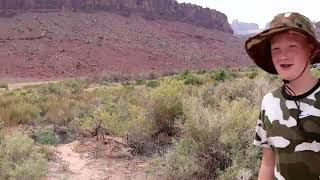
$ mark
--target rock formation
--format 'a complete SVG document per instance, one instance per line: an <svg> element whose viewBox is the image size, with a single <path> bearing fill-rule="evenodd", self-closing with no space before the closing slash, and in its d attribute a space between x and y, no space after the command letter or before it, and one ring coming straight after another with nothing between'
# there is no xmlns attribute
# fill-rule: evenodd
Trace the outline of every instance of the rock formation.
<svg viewBox="0 0 320 180"><path fill-rule="evenodd" d="M15 11L20 10L24 11L42 9L56 9L71 10L75 11L84 10L98 11L98 10L123 12L128 16L132 13L143 13L146 18L153 19L164 19L190 23L208 28L215 29L230 33L234 33L227 21L226 15L218 11L207 8L203 8L200 6L183 3L179 4L176 0L0 0L0 17L9 17L13 15Z"/></svg>

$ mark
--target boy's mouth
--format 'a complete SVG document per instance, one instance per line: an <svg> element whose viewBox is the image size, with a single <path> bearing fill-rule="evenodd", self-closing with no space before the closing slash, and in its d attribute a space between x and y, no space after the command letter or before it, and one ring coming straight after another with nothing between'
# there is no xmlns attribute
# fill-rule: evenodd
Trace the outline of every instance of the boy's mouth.
<svg viewBox="0 0 320 180"><path fill-rule="evenodd" d="M291 67L293 64L280 64L280 67L285 68Z"/></svg>

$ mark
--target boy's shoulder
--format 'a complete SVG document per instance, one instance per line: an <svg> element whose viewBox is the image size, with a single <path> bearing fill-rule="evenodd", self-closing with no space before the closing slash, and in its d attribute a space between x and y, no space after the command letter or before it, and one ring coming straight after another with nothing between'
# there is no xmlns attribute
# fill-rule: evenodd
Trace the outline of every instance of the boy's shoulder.
<svg viewBox="0 0 320 180"><path fill-rule="evenodd" d="M288 99L288 96L285 97L283 94L284 88L283 90L283 86L281 86L265 94L262 100L262 106L267 105L271 102L277 102L289 100L293 100L292 99ZM297 96L297 98L301 100L304 99L308 102L309 101L320 101L320 83L311 90L307 92L302 95Z"/></svg>
<svg viewBox="0 0 320 180"><path fill-rule="evenodd" d="M263 105L269 102L274 100L275 98L280 99L284 99L284 98L281 92L283 87L281 87L283 86L279 87L271 91L264 95L264 96L262 100L262 105Z"/></svg>

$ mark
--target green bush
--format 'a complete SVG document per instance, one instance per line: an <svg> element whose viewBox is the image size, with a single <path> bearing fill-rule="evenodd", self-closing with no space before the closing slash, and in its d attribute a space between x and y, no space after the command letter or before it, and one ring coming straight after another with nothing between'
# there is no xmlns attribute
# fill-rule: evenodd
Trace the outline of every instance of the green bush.
<svg viewBox="0 0 320 180"><path fill-rule="evenodd" d="M0 115L5 123L8 125L15 125L23 123L24 124L31 124L35 123L38 117L40 116L41 110L36 104L34 104L27 99L23 97L17 96L5 96L1 98L0 103Z"/></svg>
<svg viewBox="0 0 320 180"><path fill-rule="evenodd" d="M65 93L65 86L64 88L63 84L59 83L48 83L50 84L46 84L38 86L37 91L38 89L38 93L40 93L42 95L55 94L53 95L63 96ZM37 87L36 85L35 87Z"/></svg>
<svg viewBox="0 0 320 180"><path fill-rule="evenodd" d="M141 79L137 79L139 80L136 80L136 85L145 85L146 84L146 80Z"/></svg>
<svg viewBox="0 0 320 180"><path fill-rule="evenodd" d="M192 74L189 74L185 77L184 84L189 85L199 85L203 84L203 83L200 78Z"/></svg>
<svg viewBox="0 0 320 180"><path fill-rule="evenodd" d="M0 88L8 89L8 84L4 82L0 82Z"/></svg>
<svg viewBox="0 0 320 180"><path fill-rule="evenodd" d="M151 100L150 113L151 117L154 122L157 129L157 132L166 132L170 135L175 133L176 130L175 125L175 121L181 114L182 116L182 84L180 81L172 80L167 80L162 83L160 87L151 92Z"/></svg>
<svg viewBox="0 0 320 180"><path fill-rule="evenodd" d="M4 138L0 145L0 179L42 179L46 176L47 172L47 160L43 156L43 155L38 152L34 146L32 140L26 136L20 133L15 134Z"/></svg>
<svg viewBox="0 0 320 180"><path fill-rule="evenodd" d="M43 118L42 116L42 122L48 124L52 124L60 126L64 126L71 122L73 120L79 115L82 113L84 113L90 109L90 104L83 104L86 102L78 102L78 101L62 97L56 96L58 97L50 96L46 102L40 104L41 106Z"/></svg>
<svg viewBox="0 0 320 180"><path fill-rule="evenodd" d="M40 130L35 133L35 134L37 142L39 142L41 144L48 144L53 145L57 144L61 141L60 137L51 130L52 131L48 130L47 131L41 130Z"/></svg>
<svg viewBox="0 0 320 180"><path fill-rule="evenodd" d="M224 169L229 166L231 160L229 156L226 148L220 139L222 133L222 129L223 123L219 117L220 113L208 107L204 107L204 103L201 98L193 97L189 97L183 101L184 103L184 113L186 118L184 126L183 134L185 139L191 140L194 144L194 149L193 156L196 157L196 162L200 168L196 175L200 178L206 178L206 179L215 177L218 169Z"/></svg>
<svg viewBox="0 0 320 180"><path fill-rule="evenodd" d="M89 82L86 80L77 79L73 79L71 80L67 80L62 82L63 86L69 89L72 94L78 94L82 92L84 92L82 91L89 87Z"/></svg>
<svg viewBox="0 0 320 180"><path fill-rule="evenodd" d="M316 68L311 68L311 71L314 76L319 77L320 77L320 70Z"/></svg>
<svg viewBox="0 0 320 180"><path fill-rule="evenodd" d="M224 111L224 115L220 118L224 122L223 127L223 133L220 140L227 146L231 158L233 162L231 166L222 173L222 176L234 176L230 179L235 179L239 176L241 176L241 172L251 172L251 178L256 179L255 175L256 176L259 169L261 154L261 150L253 145L252 144L252 139L254 139L256 120L259 114L259 108L253 106L245 99L239 99L239 100L228 103L225 101L221 103L221 110ZM246 157L245 159L242 157Z"/></svg>
<svg viewBox="0 0 320 180"><path fill-rule="evenodd" d="M220 102L213 108L205 106L205 101L200 97L194 97L190 96L183 100L183 105L184 121L181 139L172 151L169 151L165 157L169 157L173 160L165 165L165 174L173 179L183 178L184 173L188 176L197 179L236 179L240 177L245 178L255 179L258 171L262 151L252 145L252 141L254 134L254 128L258 114L258 108L252 105L248 100L240 98L231 102L224 100ZM180 147L186 147L186 142L188 142L188 151L181 151ZM243 159L244 155L247 158Z"/></svg>
<svg viewBox="0 0 320 180"><path fill-rule="evenodd" d="M229 80L233 78L233 76L232 72L226 69L220 69L218 70L214 72L213 71L212 77L214 80L219 81L224 81Z"/></svg>
<svg viewBox="0 0 320 180"><path fill-rule="evenodd" d="M151 154L157 150L156 145L152 137L155 133L156 128L154 122L149 119L148 120L146 108L132 105L129 109L130 118L131 120L130 127L128 130L128 143L133 149L135 153L139 154L143 154L147 155Z"/></svg>
<svg viewBox="0 0 320 180"><path fill-rule="evenodd" d="M148 87L155 88L159 86L160 86L160 82L156 80L151 80L147 82L146 86Z"/></svg>
<svg viewBox="0 0 320 180"><path fill-rule="evenodd" d="M196 157L193 156L193 143L194 142L183 139L178 143L176 143L173 149L168 151L165 155L164 158L164 172L167 180L168 179L197 179L196 176L199 171L200 171L200 167L198 166Z"/></svg>
<svg viewBox="0 0 320 180"><path fill-rule="evenodd" d="M255 79L259 74L259 73L258 69L253 69L247 73L247 77L250 79Z"/></svg>

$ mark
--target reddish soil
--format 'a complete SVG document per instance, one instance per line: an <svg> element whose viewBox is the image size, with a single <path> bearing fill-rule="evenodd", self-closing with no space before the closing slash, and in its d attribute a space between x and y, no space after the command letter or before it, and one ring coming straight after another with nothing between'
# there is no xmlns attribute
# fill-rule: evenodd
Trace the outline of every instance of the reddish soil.
<svg viewBox="0 0 320 180"><path fill-rule="evenodd" d="M230 34L189 24L171 21L159 20L146 20L137 14L133 14L129 17L125 17L109 12L86 13L74 12L59 12L37 13L22 13L10 18L0 18L0 80L10 82L56 80L72 77L80 77L102 73L113 73L127 75L141 75L151 73L169 73L176 72L186 69L202 70L223 67L238 67L251 65L251 62L247 56L243 47L243 42Z"/></svg>
<svg viewBox="0 0 320 180"><path fill-rule="evenodd" d="M157 174L148 174L147 172L153 169L154 166L151 158L135 156L131 155L128 147L121 138L113 137L107 137L105 142L98 142L93 139L88 139L85 141L76 141L69 144L62 144L52 148L56 153L56 158L54 161L50 161L49 166L49 171L47 180L57 180L64 179L77 180L82 179L89 180L119 180L134 179L138 180L151 179L163 179Z"/></svg>

